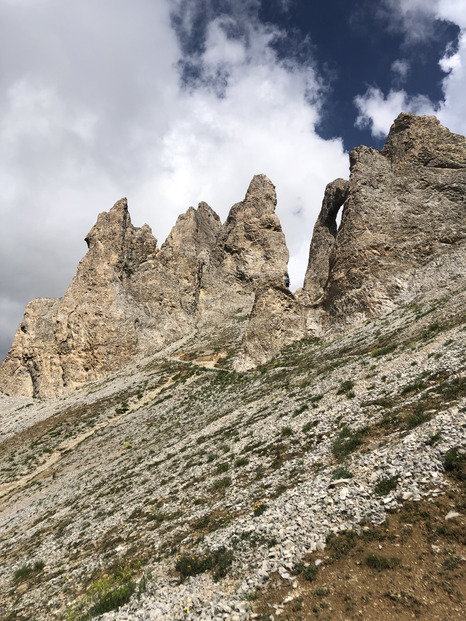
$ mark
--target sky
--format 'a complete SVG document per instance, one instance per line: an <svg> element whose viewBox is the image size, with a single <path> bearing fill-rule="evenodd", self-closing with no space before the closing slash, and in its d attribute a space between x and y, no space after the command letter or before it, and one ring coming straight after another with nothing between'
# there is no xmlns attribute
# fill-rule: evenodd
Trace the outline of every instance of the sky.
<svg viewBox="0 0 466 621"><path fill-rule="evenodd" d="M435 115L452 131L466 135L466 0L214 0L0 0L0 360L6 355L27 303L35 297L62 297L86 249L84 239L100 212L109 210L118 199L127 196L133 225L148 223L161 246L180 213L204 200L225 220L231 206L242 199L253 174L265 173L277 187L279 215L291 255L289 267L293 290L301 285L306 267L310 240L326 184L338 177L348 178L349 150L361 144L381 149L393 119L402 111Z"/></svg>

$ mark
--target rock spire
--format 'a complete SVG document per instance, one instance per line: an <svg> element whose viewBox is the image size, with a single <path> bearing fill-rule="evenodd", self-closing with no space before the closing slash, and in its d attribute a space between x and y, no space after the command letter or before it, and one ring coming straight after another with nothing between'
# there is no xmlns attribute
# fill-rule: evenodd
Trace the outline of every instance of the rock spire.
<svg viewBox="0 0 466 621"><path fill-rule="evenodd" d="M224 225L206 202L180 216L161 249L147 224L139 228L132 226L126 199L118 200L109 212L102 212L86 238L88 250L62 299L37 299L28 304L9 353L0 369L0 390L7 394L52 397L113 372L136 359L157 352L184 337L226 352L235 352L233 366L241 371L265 362L285 345L304 337L326 334L328 338L344 329L391 311L399 304L421 300L447 288L466 273L466 139L449 131L434 117L399 114L381 151L361 146L350 152L350 178L328 184L312 238L303 288L294 295L284 286L289 254L276 210L277 199L274 185L265 175L254 176L243 200L232 207ZM336 215L343 210L339 228Z"/></svg>
<svg viewBox="0 0 466 621"><path fill-rule="evenodd" d="M282 281L287 270L288 252L278 218L275 214L276 199L275 188L266 175L258 175L252 180L244 200L233 206L224 226L214 211L204 202L180 216L160 250L148 225L138 228L132 225L126 198L117 201L110 211L101 213L86 239L88 250L63 298L57 300L37 299L28 305L10 351L0 370L0 384L2 392L29 396L52 397L117 370L138 357L158 351L166 345L192 333L213 333L225 330L231 339L240 339L254 302L256 289L261 283Z"/></svg>
<svg viewBox="0 0 466 621"><path fill-rule="evenodd" d="M398 304L412 299L426 291L445 286L441 277L438 282L432 281L432 265L442 263L450 275L460 274L465 266L466 214L466 139L449 131L434 117L401 113L392 125L386 144L380 152L372 148L358 147L350 153L350 183L338 180L327 186L323 207L314 230L302 299L318 302L328 314L328 324L355 324L390 311ZM340 228L335 232L334 219L337 211L344 202Z"/></svg>

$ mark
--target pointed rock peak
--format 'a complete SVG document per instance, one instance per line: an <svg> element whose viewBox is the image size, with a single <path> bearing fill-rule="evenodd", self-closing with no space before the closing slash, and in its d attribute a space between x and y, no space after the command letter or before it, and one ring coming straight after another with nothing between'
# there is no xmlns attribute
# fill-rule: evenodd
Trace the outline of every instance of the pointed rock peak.
<svg viewBox="0 0 466 621"><path fill-rule="evenodd" d="M226 223L227 228L234 226L237 222L245 220L247 221L252 219L275 214L275 209L277 202L275 187L265 174L253 176L243 201L234 205L230 211Z"/></svg>
<svg viewBox="0 0 466 621"><path fill-rule="evenodd" d="M123 212L128 211L128 202L126 197L124 197L116 201L116 202L111 209L110 212Z"/></svg>
<svg viewBox="0 0 466 621"><path fill-rule="evenodd" d="M245 199L246 201L251 200L259 200L273 203L274 208L277 201L275 187L268 177L262 173L254 176L248 188Z"/></svg>
<svg viewBox="0 0 466 621"><path fill-rule="evenodd" d="M393 122L389 134L389 138L400 132L405 131L410 128L413 127L418 129L424 126L435 127L442 127L439 121L435 116L429 115L416 115L411 113L401 112Z"/></svg>
<svg viewBox="0 0 466 621"><path fill-rule="evenodd" d="M121 223L124 228L128 228L131 224L131 220L130 215L128 209L128 205L127 198L122 198L114 204L108 213L106 220L108 224L116 224Z"/></svg>
<svg viewBox="0 0 466 621"><path fill-rule="evenodd" d="M213 218L213 219L218 221L219 222L220 222L220 218L216 212L205 202L201 201L198 206L197 213L203 217Z"/></svg>
<svg viewBox="0 0 466 621"><path fill-rule="evenodd" d="M183 214L179 216L176 223L162 247L164 254L169 255L173 254L185 256L187 255L196 256L203 250L214 246L219 232L222 226L219 216L209 207L207 203L201 202L196 210L192 206Z"/></svg>
<svg viewBox="0 0 466 621"><path fill-rule="evenodd" d="M436 168L462 168L466 166L466 137L451 133L446 127L442 126L435 116L418 116L413 114L401 113L392 124L386 143L381 152L396 165L409 162L420 165Z"/></svg>
<svg viewBox="0 0 466 621"><path fill-rule="evenodd" d="M96 241L107 242L116 239L120 239L124 237L127 229L132 226L126 198L122 198L113 205L109 212L104 212L100 213L95 224L85 239L89 249Z"/></svg>

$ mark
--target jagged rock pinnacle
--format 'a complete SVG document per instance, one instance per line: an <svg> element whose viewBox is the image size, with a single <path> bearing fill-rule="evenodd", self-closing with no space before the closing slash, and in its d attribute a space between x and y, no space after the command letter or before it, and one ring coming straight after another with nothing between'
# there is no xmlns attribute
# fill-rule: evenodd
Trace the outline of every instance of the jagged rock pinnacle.
<svg viewBox="0 0 466 621"><path fill-rule="evenodd" d="M273 183L263 174L253 177L243 200L232 207L224 225L205 202L181 215L160 250L149 226L133 227L125 198L117 201L110 211L101 213L86 239L89 248L63 298L56 300L37 299L29 304L8 355L0 369L0 389L8 394L48 397L56 395L117 370L135 359L158 351L186 336L239 351L234 363L237 368L248 369L274 355L286 343L325 332L330 335L393 310L396 306L444 287L466 272L466 139L441 126L435 117L420 117L403 113L396 119L382 151L360 146L350 153L350 181L338 179L327 186L321 211L315 226L304 285L296 297L284 286L289 254L276 210L277 198ZM342 207L342 220L337 231L336 216Z"/></svg>
<svg viewBox="0 0 466 621"><path fill-rule="evenodd" d="M276 198L274 185L262 174L252 180L244 200L233 207L226 223L222 226L219 217L206 203L200 203L198 209L190 208L180 216L160 251L148 225L138 228L132 225L126 198L117 201L110 211L101 213L85 240L89 250L80 263L75 277L61 300L37 300L30 304L9 353L0 370L1 389L6 393L50 397L117 370L135 358L155 351L195 331L213 333L217 330L229 330L230 338L240 339L244 328L234 317L241 316L247 319L254 303L255 290L261 282L283 279L289 254L278 218L274 213Z"/></svg>
<svg viewBox="0 0 466 621"><path fill-rule="evenodd" d="M275 187L267 176L263 174L255 175L251 181L246 194L245 201L253 201L254 199L259 200L261 205L273 205L274 210L275 208L277 200Z"/></svg>
<svg viewBox="0 0 466 621"><path fill-rule="evenodd" d="M357 147L350 153L351 173L340 228L333 243L328 244L329 279L307 277L304 290L311 298L323 289L322 306L328 311L331 323L353 324L388 312L404 300L414 297L422 289L431 288L426 275L427 266L455 254L454 264L449 268L453 273L464 265L464 242L466 235L465 200L466 180L466 138L450 132L431 116L418 116L401 113L393 124L386 143L381 152L365 147ZM318 275L320 268L316 259L323 229L319 223L315 231L316 239L312 242L308 274ZM324 206L318 222L326 218Z"/></svg>

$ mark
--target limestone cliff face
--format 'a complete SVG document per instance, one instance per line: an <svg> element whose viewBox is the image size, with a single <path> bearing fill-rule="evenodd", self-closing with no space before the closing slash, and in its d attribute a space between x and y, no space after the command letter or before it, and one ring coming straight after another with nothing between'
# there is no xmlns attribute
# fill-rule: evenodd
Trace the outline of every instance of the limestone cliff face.
<svg viewBox="0 0 466 621"><path fill-rule="evenodd" d="M402 113L394 123L382 152L366 147L355 148L350 155L351 172L347 194L341 181L329 185L311 245L310 261L303 290L304 299L314 301L322 294L321 305L328 313L329 326L338 323L353 324L392 310L398 303L414 297L422 284L421 274L427 274L426 270L447 255L455 255L456 274L464 273L464 246L466 238L466 138L450 133L433 117L420 117ZM344 201L344 206L340 228L335 237L331 229L334 213ZM431 280L430 289L438 285Z"/></svg>
<svg viewBox="0 0 466 621"><path fill-rule="evenodd" d="M464 277L466 270L466 139L441 126L436 118L401 114L393 125L382 152L361 146L350 153L350 181L338 179L327 186L320 214L314 229L304 286L295 296L284 287L289 252L275 209L277 201L274 185L264 174L252 179L243 201L233 205L225 224L205 202L181 215L160 250L147 224L140 228L132 226L126 199L119 200L110 211L101 213L86 239L89 248L64 296L60 300L38 299L30 303L0 371L0 390L10 395L54 396L119 369L138 358L161 350L188 334L205 343L236 352L235 369L249 369L272 357L286 344L304 337L333 333L392 310L398 304L427 297ZM337 213L343 208L341 226L337 228Z"/></svg>
<svg viewBox="0 0 466 621"><path fill-rule="evenodd" d="M144 299L149 283L142 288L138 286L138 279L156 259L158 252L157 243L148 226L136 229L131 223L126 199L122 199L108 212L103 212L86 238L89 250L79 265L76 274L64 296L59 300L36 300L29 304L10 351L1 368L0 377L3 390L10 394L23 394L49 397L115 370L130 361L147 335L147 330L156 318L164 325L168 319L154 301L150 314L144 304Z"/></svg>
<svg viewBox="0 0 466 621"><path fill-rule="evenodd" d="M251 313L257 288L264 283L282 284L286 275L289 256L284 235L278 218L275 212L277 201L275 187L265 175L257 175L252 179L243 201L233 206L219 234L215 247L210 255L203 261L200 294L200 305L197 323L197 328L202 331L215 329L226 330L240 339L246 325L239 319L248 317Z"/></svg>
<svg viewBox="0 0 466 621"><path fill-rule="evenodd" d="M246 330L243 336L241 349L234 363L235 370L245 371L264 363L278 353L280 349L289 344L306 336L314 336L318 334L319 328L315 322L310 325L308 319L309 313L306 308L297 301L292 293L282 285L274 284L270 282L258 288L256 292L254 302Z"/></svg>
<svg viewBox="0 0 466 621"><path fill-rule="evenodd" d="M286 270L289 254L279 220L275 212L277 200L274 186L265 175L259 175L254 177L248 189L244 201L233 206L228 217L219 241L219 246L223 251L223 272L232 276L238 280L249 282L256 282L262 280L282 282L286 274Z"/></svg>
<svg viewBox="0 0 466 621"><path fill-rule="evenodd" d="M244 200L233 207L224 226L212 209L204 203L180 216L163 246L159 249L149 227L136 228L131 223L126 199L119 200L109 212L103 212L86 238L88 250L63 298L56 300L37 299L29 304L10 351L0 370L0 387L4 393L51 397L117 370L137 357L155 352L186 335L220 329L230 331L231 338L241 338L245 323L233 331L237 317L250 313L258 283L283 280L289 253L275 211L276 199L274 185L263 175L257 175L252 181Z"/></svg>

